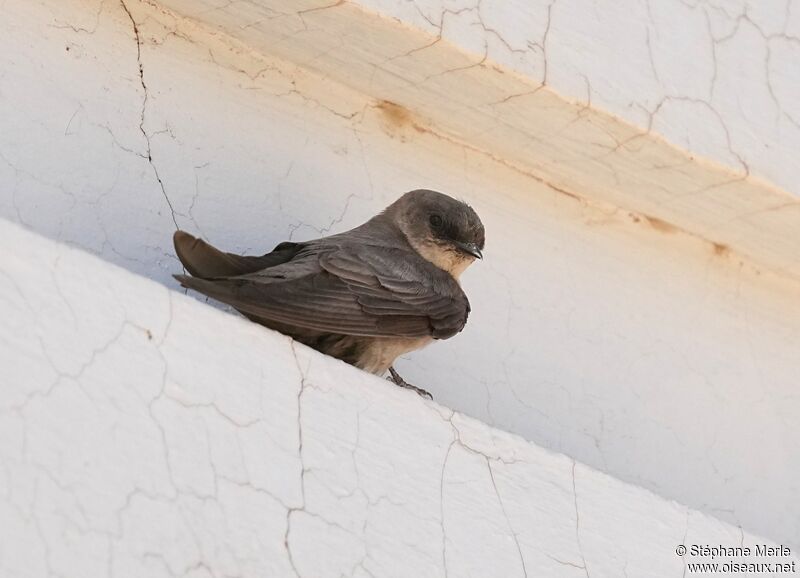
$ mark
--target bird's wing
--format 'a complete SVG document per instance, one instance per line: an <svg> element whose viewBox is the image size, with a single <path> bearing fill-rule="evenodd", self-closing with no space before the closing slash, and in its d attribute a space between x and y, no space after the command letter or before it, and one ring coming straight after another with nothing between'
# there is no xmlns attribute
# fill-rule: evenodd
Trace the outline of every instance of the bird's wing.
<svg viewBox="0 0 800 578"><path fill-rule="evenodd" d="M261 256L244 256L222 252L204 241L180 230L174 234L173 239L176 253L184 267L195 277L206 278L244 275L281 264L289 260L303 247L299 244L287 242L279 244L273 251Z"/></svg>
<svg viewBox="0 0 800 578"><path fill-rule="evenodd" d="M287 325L325 332L374 337L422 337L447 338L459 332L465 324L469 311L469 302L457 282L448 274L405 250L377 246L349 245L317 248L300 254L290 263L245 276L205 280L183 276L176 276L182 284L232 306L246 314Z"/></svg>

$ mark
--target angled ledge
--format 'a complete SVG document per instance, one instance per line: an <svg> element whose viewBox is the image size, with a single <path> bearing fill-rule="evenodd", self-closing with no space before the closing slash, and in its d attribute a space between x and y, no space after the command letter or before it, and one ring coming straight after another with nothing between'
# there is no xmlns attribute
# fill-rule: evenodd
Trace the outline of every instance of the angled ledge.
<svg viewBox="0 0 800 578"><path fill-rule="evenodd" d="M621 210L668 230L682 229L725 251L733 250L782 275L800 279L800 201L796 196L750 174L749 168L731 153L730 166L707 160L669 144L652 130L653 117L645 130L590 106L558 95L536 78L503 68L475 52L400 21L366 9L355 2L264 0L233 2L222 0L160 0L158 4L203 24L252 49L292 62L370 97L386 115L387 128L401 137L405 131L426 133L477 151L583 203L593 204L611 213ZM335 90L330 94L313 93L307 96L335 109ZM663 102L702 108L704 103L681 97L668 97ZM725 127L711 127L720 143L725 141Z"/></svg>
<svg viewBox="0 0 800 578"><path fill-rule="evenodd" d="M687 559L674 555L677 544L748 545L765 542L726 524L454 412L298 344L284 336L212 308L82 252L47 240L2 220L0 245L17 249L0 260L0 363L7 371L0 409L0 544L15 554L0 556L0 575L155 576L183 575L306 576L679 576Z"/></svg>

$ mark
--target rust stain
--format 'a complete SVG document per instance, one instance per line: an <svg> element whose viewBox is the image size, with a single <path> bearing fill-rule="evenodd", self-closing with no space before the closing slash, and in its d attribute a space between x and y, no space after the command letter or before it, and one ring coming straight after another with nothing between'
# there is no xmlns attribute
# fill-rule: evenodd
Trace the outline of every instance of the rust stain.
<svg viewBox="0 0 800 578"><path fill-rule="evenodd" d="M397 127L404 127L413 124L412 115L408 109L396 103L386 100L381 100L376 106L383 114L384 119L389 123Z"/></svg>
<svg viewBox="0 0 800 578"><path fill-rule="evenodd" d="M392 138L405 142L413 137L414 133L427 133L431 131L415 118L414 114L410 110L403 106L394 102L386 100L381 100L374 106L380 114L380 123L385 133Z"/></svg>
<svg viewBox="0 0 800 578"><path fill-rule="evenodd" d="M578 195L568 190L558 186L546 181L542 181L551 189L574 200L576 200L581 203L585 203L584 199Z"/></svg>
<svg viewBox="0 0 800 578"><path fill-rule="evenodd" d="M719 256L717 257L722 257L726 256L730 254L731 250L729 246L725 244L716 242L712 242L713 251L714 255Z"/></svg>
<svg viewBox="0 0 800 578"><path fill-rule="evenodd" d="M387 135L405 142L412 133L428 134L438 139L452 143L471 151L482 155L519 173L532 178L559 194L583 204L591 204L588 200L576 193L559 186L536 174L478 148L474 147L426 126L406 107L388 100L380 100L373 106L380 114L380 122ZM709 243L715 256L722 257L729 256L733 251L729 246L723 243L713 241L683 229L669 222L654 216L628 210L627 214L633 223L640 224L647 224L652 230L665 234L672 234L683 233Z"/></svg>
<svg viewBox="0 0 800 578"><path fill-rule="evenodd" d="M643 220L652 228L657 231L668 234L672 234L681 232L697 238L710 244L714 256L722 258L730 256L733 252L730 246L724 243L711 240L684 230L670 223L655 217L648 215L638 215L635 213L629 213L634 223L639 223Z"/></svg>
<svg viewBox="0 0 800 578"><path fill-rule="evenodd" d="M680 229L674 225L656 217L648 215L642 215L642 216L652 228L660 232L667 234L672 234L676 233L680 231Z"/></svg>

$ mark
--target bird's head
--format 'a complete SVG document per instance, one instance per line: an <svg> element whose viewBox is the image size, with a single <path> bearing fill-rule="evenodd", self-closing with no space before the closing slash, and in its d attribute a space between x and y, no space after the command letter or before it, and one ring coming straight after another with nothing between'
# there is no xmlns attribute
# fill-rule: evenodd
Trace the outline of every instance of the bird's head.
<svg viewBox="0 0 800 578"><path fill-rule="evenodd" d="M450 273L456 278L472 263L477 259L481 259L485 241L485 233L483 225L476 212L467 204L439 192L421 189L406 193L391 206L387 211L395 220L412 245L422 257Z"/></svg>

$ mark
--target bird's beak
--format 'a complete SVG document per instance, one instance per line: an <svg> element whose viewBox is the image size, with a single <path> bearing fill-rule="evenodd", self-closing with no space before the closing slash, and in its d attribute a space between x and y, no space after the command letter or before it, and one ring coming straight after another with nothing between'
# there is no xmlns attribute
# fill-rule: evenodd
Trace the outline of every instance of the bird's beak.
<svg viewBox="0 0 800 578"><path fill-rule="evenodd" d="M478 259L482 259L482 253L476 244L472 243L467 243L455 242L455 246L461 251Z"/></svg>

